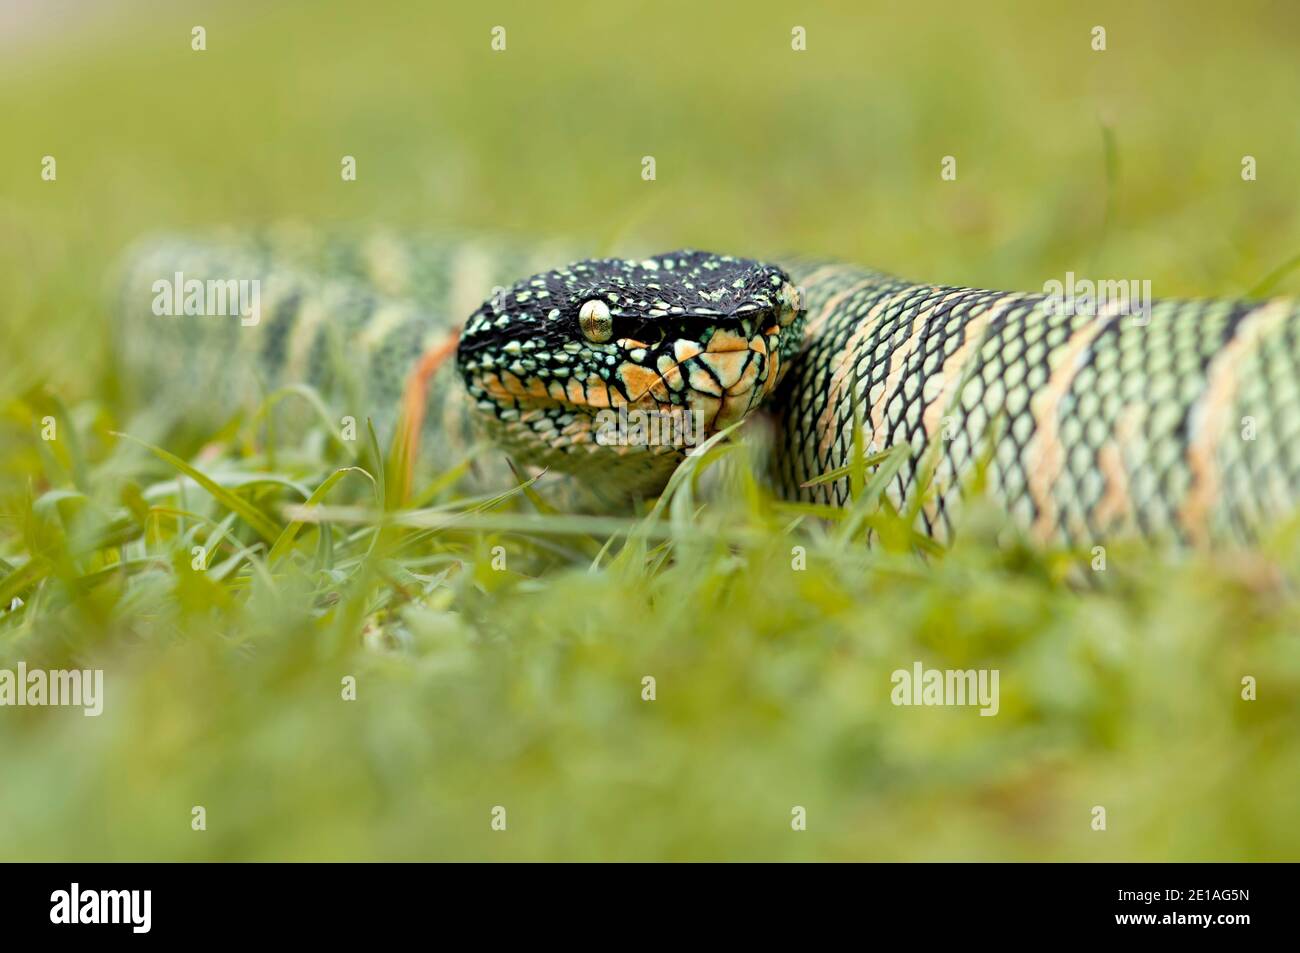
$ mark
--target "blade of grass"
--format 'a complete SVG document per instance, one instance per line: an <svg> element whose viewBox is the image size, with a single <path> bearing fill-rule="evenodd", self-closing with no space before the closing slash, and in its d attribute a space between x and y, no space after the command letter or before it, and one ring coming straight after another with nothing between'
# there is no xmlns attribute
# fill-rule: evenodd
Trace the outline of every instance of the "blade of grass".
<svg viewBox="0 0 1300 953"><path fill-rule="evenodd" d="M273 542L280 532L276 525L259 510L246 500L225 488L190 464L167 451L127 434L111 431L112 435L132 441L148 450L164 462L175 468L208 491L210 495L229 510L238 514L240 518L269 543Z"/></svg>
<svg viewBox="0 0 1300 953"><path fill-rule="evenodd" d="M350 473L359 473L367 478L378 493L378 483L372 475L362 467L344 467L336 470L319 485L311 494L303 505L308 508L318 505L334 486ZM303 524L301 520L288 523L273 544L267 556L267 563L273 569L292 544Z"/></svg>

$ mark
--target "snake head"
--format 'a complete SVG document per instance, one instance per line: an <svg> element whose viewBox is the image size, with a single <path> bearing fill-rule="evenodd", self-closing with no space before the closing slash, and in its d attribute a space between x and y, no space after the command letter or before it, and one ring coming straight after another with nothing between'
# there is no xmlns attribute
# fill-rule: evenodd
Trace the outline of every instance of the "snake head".
<svg viewBox="0 0 1300 953"><path fill-rule="evenodd" d="M800 293L782 268L752 260L685 250L638 260L590 259L531 277L497 293L469 317L460 339L457 362L473 403L492 438L523 462L593 478L612 490L643 494L656 493L683 456L714 433L751 413L771 392L802 339L803 313Z"/></svg>

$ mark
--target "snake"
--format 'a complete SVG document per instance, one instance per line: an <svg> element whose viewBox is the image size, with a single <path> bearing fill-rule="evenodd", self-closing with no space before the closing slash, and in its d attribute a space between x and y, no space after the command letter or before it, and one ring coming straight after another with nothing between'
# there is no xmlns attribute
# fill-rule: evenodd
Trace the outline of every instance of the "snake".
<svg viewBox="0 0 1300 953"><path fill-rule="evenodd" d="M609 508L656 496L696 447L736 425L764 436L768 480L776 498L838 509L854 505L854 466L891 461L883 496L934 539L951 539L964 502L977 492L1031 539L1077 546L1130 536L1185 545L1249 542L1294 511L1300 489L1300 302L1289 298L1136 301L1118 294L1103 303L1062 301L1059 295L912 282L857 264L798 257L769 261L690 250L626 258L568 256L556 245L444 236L323 236L301 227L257 236L162 236L129 253L118 304L120 360L145 401L223 414L266 388L304 381L332 395L332 407L355 408L387 433L414 425L423 458L443 465L473 451L480 478L507 482L520 470L551 473ZM233 279L257 280L262 290L257 322L206 313L201 292L191 309L185 289Z"/></svg>

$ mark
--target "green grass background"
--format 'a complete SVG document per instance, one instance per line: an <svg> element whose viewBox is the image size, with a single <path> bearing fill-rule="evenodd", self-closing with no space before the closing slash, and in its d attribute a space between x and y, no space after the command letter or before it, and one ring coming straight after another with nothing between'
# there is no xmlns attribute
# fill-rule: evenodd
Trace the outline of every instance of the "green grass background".
<svg viewBox="0 0 1300 953"><path fill-rule="evenodd" d="M1033 289L1065 274L1150 279L1158 296L1300 290L1300 123L1300 11L1293 3L936 3L391 3L32 5L9 13L0 47L0 309L5 357L0 363L0 596L24 605L0 616L0 664L105 668L106 713L0 708L0 856L15 859L546 858L1297 859L1300 681L1295 535L1282 532L1259 553L1160 557L1115 547L1102 574L1079 555L996 545L992 519L976 512L954 551L923 561L901 544L864 549L860 534L775 507L745 478L707 506L683 494L635 540L580 535L562 515L536 522L521 496L494 507L508 528L397 529L305 527L286 557L272 561L247 524L156 457L112 435L138 421L109 359L111 265L131 240L154 231L272 223L462 229L568 239L598 255L695 245L747 255L826 253L931 280ZM281 449L244 416L221 433L184 433L171 446L182 455L215 441L200 466L282 529L283 511L347 461L294 434ZM892 707L888 674L919 659L932 666L1000 669L1002 713ZM194 542L210 546L220 572L188 569ZM459 513L477 505L442 489L432 501ZM339 180L341 155L358 157L358 182ZM38 439L46 413L60 420L61 440ZM491 52L489 29L507 27L507 52ZM942 156L957 157L958 181L940 181ZM1240 700L1243 675L1259 679L1258 701ZM791 26L807 28L808 51L790 50ZM342 676L358 678L358 700L340 700ZM507 807L508 830L489 829L492 806ZM1241 180L1242 156L1257 157L1258 181ZM790 830L792 806L808 809L807 831ZM189 49L193 25L207 28L207 51ZM191 806L207 808L207 831L191 830ZM58 160L57 182L39 178L45 154ZM1107 51L1091 51L1092 26L1107 28ZM791 546L807 548L808 569L791 570ZM1094 805L1108 808L1107 831L1090 829ZM658 699L641 701L643 676L657 678ZM657 181L641 180L643 155L656 157ZM491 569L495 545L507 550L508 570ZM860 516L888 529L867 500Z"/></svg>

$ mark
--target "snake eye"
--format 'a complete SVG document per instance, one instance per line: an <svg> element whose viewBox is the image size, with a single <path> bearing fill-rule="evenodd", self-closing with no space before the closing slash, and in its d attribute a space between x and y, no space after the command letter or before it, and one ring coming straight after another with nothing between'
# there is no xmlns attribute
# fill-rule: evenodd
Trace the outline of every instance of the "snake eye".
<svg viewBox="0 0 1300 953"><path fill-rule="evenodd" d="M589 340L596 343L607 342L613 335L613 324L609 308L604 302L598 299L592 299L583 304L579 312L579 325L584 336Z"/></svg>

